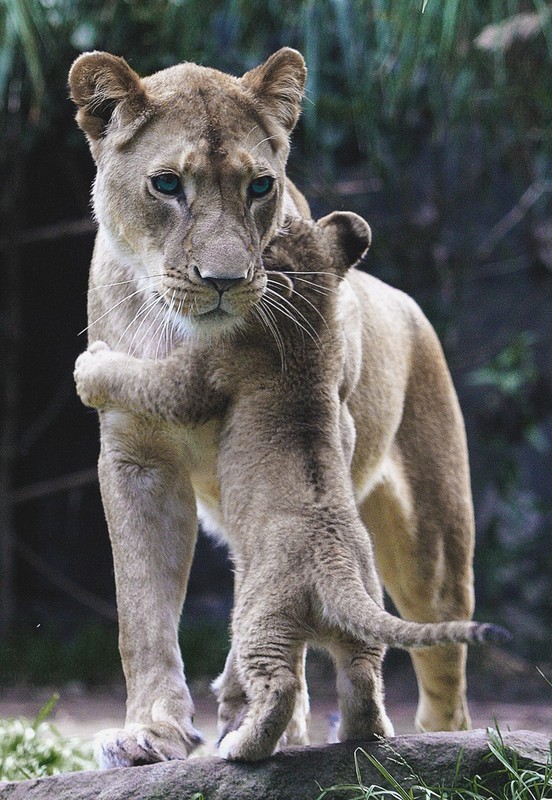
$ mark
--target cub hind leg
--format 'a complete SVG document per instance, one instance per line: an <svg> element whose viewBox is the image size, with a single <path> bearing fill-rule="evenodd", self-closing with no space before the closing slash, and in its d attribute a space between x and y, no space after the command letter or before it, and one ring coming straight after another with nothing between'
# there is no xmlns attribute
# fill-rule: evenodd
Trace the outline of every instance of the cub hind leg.
<svg viewBox="0 0 552 800"><path fill-rule="evenodd" d="M346 637L340 637L329 645L336 667L336 673L340 720L337 736L339 741L358 739L368 739L376 736L389 737L395 732L384 708L384 695L381 668L385 647L378 645L368 647L365 643Z"/></svg>
<svg viewBox="0 0 552 800"><path fill-rule="evenodd" d="M418 478L407 483L399 462L395 460L380 483L362 505L360 513L372 536L378 569L386 589L403 618L420 622L434 622L456 619L470 619L473 612L473 585L472 568L473 522L469 489L462 485L462 472L456 472L454 487L434 473L420 470ZM467 707L465 670L466 645L442 645L410 651L420 692L415 726L422 731L459 730L470 728L471 724Z"/></svg>
<svg viewBox="0 0 552 800"><path fill-rule="evenodd" d="M212 682L211 687L217 699L218 710L217 717L217 727L219 742L230 732L238 729L245 717L248 702L244 687L238 672L236 647L233 643L227 656L223 672ZM297 671L298 689L292 716L279 744L283 746L290 745L309 745L308 726L310 715L310 705L305 673L306 649L304 645L300 658L299 666ZM236 584L236 605L239 588Z"/></svg>
<svg viewBox="0 0 552 800"><path fill-rule="evenodd" d="M237 672L235 645L233 644L227 656L223 672L212 682L211 687L217 699L217 727L219 742L230 732L236 730L241 724L247 711L247 698L244 687Z"/></svg>

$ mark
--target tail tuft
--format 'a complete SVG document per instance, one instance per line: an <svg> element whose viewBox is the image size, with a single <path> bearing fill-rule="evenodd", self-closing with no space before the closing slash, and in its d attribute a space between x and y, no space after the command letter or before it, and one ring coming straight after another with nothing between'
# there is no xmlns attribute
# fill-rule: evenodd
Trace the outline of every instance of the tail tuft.
<svg viewBox="0 0 552 800"><path fill-rule="evenodd" d="M475 637L477 641L484 643L489 643L499 645L504 645L513 639L511 632L501 626L490 623L482 623L477 626Z"/></svg>

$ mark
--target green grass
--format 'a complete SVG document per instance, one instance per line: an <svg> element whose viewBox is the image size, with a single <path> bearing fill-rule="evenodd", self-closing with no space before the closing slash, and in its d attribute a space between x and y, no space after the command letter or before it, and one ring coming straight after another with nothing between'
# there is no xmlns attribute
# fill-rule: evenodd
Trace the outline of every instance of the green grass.
<svg viewBox="0 0 552 800"><path fill-rule="evenodd" d="M461 753L456 766L456 778L452 786L429 786L420 775L416 774L399 754L393 751L394 760L409 772L409 788L405 788L378 759L361 748L356 749L354 756L355 773L357 782L353 784L339 784L323 789L316 800L324 800L329 797L342 796L344 800L370 800L374 798L385 798L389 800L550 800L552 796L552 741L550 756L546 765L521 765L516 753L506 748L499 730L487 728L489 752L487 758L494 758L498 765L496 769L485 771L482 776L477 775L468 780L460 778ZM363 782L362 765L363 759L377 769L383 779L384 785L367 784Z"/></svg>
<svg viewBox="0 0 552 800"><path fill-rule="evenodd" d="M77 739L62 736L54 725L46 720L59 698L55 695L45 705L33 721L21 717L0 720L0 781L17 781L94 768L92 745L83 743Z"/></svg>

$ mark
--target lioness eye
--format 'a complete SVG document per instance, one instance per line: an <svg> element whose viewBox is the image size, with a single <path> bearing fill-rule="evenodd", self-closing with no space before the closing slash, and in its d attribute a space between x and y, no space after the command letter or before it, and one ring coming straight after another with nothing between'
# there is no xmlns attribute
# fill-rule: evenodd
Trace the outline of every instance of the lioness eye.
<svg viewBox="0 0 552 800"><path fill-rule="evenodd" d="M177 175L170 173L162 173L152 177L151 182L154 188L160 193L173 196L179 194L182 188L181 182Z"/></svg>
<svg viewBox="0 0 552 800"><path fill-rule="evenodd" d="M251 197L256 198L260 198L266 196L272 188L274 180L271 176L263 176L255 179L250 183L248 190Z"/></svg>

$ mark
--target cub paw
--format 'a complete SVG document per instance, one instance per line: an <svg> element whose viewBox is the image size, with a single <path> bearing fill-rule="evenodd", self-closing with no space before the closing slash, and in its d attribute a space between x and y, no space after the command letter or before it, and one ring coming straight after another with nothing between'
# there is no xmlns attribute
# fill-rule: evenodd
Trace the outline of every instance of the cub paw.
<svg viewBox="0 0 552 800"><path fill-rule="evenodd" d="M171 760L184 760L198 746L203 743L203 737L190 725L185 729L179 731L169 725L158 725L155 729L131 723L125 729L108 729L99 733L96 737L94 745L95 757L100 769L137 766Z"/></svg>
<svg viewBox="0 0 552 800"><path fill-rule="evenodd" d="M87 352L91 354L95 354L101 352L112 352L110 347L104 342L100 340L98 340L89 345Z"/></svg>
<svg viewBox="0 0 552 800"><path fill-rule="evenodd" d="M95 408L100 408L108 402L107 386L108 368L119 354L113 353L105 342L97 341L78 357L75 365L74 376L78 395L85 405Z"/></svg>
<svg viewBox="0 0 552 800"><path fill-rule="evenodd" d="M241 756L241 740L242 738L238 730L234 730L226 734L219 743L218 750L220 756L227 760L240 760Z"/></svg>
<svg viewBox="0 0 552 800"><path fill-rule="evenodd" d="M253 762L265 759L270 757L275 750L268 742L260 742L257 736L253 736L242 727L241 729L232 731L225 735L218 746L219 755L223 758L230 761L238 761Z"/></svg>

